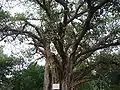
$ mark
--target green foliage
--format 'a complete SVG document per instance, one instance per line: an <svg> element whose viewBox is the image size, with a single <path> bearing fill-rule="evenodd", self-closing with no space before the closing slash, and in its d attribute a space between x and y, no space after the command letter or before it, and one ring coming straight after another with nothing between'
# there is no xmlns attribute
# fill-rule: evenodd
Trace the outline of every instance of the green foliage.
<svg viewBox="0 0 120 90"><path fill-rule="evenodd" d="M13 75L14 69L13 68L16 64L16 60L11 57L9 57L3 54L3 48L1 45L0 50L0 89L5 90L3 89L7 90L4 88L10 88L9 84L10 86L9 82L10 84L9 80L10 81L9 77Z"/></svg>
<svg viewBox="0 0 120 90"><path fill-rule="evenodd" d="M9 18L10 14L9 12L2 10L0 10L0 20L2 20L8 18Z"/></svg>
<svg viewBox="0 0 120 90"><path fill-rule="evenodd" d="M38 65L33 64L31 65L26 69L23 70L13 77L14 81L13 79L13 83L14 87L13 85L13 90L42 90L43 86L44 74L44 70L43 66L40 66Z"/></svg>
<svg viewBox="0 0 120 90"><path fill-rule="evenodd" d="M26 19L25 14L23 13L16 13L14 17L13 16L13 21L21 20L25 21Z"/></svg>
<svg viewBox="0 0 120 90"><path fill-rule="evenodd" d="M25 69L24 69L21 67L19 67L25 63L26 62L21 62L19 58L9 57L3 54L3 47L0 47L0 90L42 90L43 86L44 76L44 67L42 66L37 65L37 63L32 63Z"/></svg>
<svg viewBox="0 0 120 90"><path fill-rule="evenodd" d="M8 23L10 20L10 13L7 11L2 10L4 9L0 9L0 26L5 25L7 21Z"/></svg>
<svg viewBox="0 0 120 90"><path fill-rule="evenodd" d="M81 90L120 90L120 85L119 87L120 83L120 54L118 53L113 53L102 51L98 54L95 54L97 55L93 57L95 58L89 58L91 59L95 62L96 62L100 63L97 65L95 71L96 69L96 75L92 75L92 76L89 81L89 82L81 84L79 88Z"/></svg>

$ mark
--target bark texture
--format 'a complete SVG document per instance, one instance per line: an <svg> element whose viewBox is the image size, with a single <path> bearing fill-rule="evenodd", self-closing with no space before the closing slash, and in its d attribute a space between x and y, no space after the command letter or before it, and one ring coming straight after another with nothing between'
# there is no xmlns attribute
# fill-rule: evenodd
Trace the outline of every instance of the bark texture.
<svg viewBox="0 0 120 90"><path fill-rule="evenodd" d="M54 90L52 88L52 84L58 84L59 82L60 86L60 90L72 90L74 89L70 89L69 83L70 83L69 75L65 75L64 73L64 75L62 74L65 72L65 68L63 73L63 69L62 71L61 69L63 68L59 66L61 65L57 66L59 64L56 63L55 56L53 53L49 53L49 55L47 55L45 67L44 82L44 90Z"/></svg>
<svg viewBox="0 0 120 90"><path fill-rule="evenodd" d="M54 74L56 73L51 73L51 71L47 64L46 64L45 68L44 81L44 90L54 90L52 88L52 84L53 84L57 83L55 84L59 83L60 85L60 89L58 90L74 90L69 88L71 87L69 87L66 80L62 80L62 82L58 82L58 80L54 78ZM58 78L57 76L56 78Z"/></svg>

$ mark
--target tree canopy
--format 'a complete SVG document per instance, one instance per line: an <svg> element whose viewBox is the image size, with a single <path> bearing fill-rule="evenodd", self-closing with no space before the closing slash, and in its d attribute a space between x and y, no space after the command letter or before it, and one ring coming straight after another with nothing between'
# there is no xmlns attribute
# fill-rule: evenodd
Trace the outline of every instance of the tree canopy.
<svg viewBox="0 0 120 90"><path fill-rule="evenodd" d="M28 12L23 14L16 14L14 17L5 12L1 9L1 11L2 15L0 17L2 17L3 22L0 22L0 28L1 40L6 39L4 38L12 37L11 40L15 40L17 38L21 41L29 40L32 42L28 43L35 46L36 52L46 59L44 83L45 83L44 88L44 90L51 90L53 82L54 83L60 83L61 87L60 85L61 90L70 90L74 88L78 85L89 80L89 77L91 73L91 70L93 70L97 68L101 62L102 61L96 60L90 60L91 57L96 54L97 51L101 49L102 50L107 49L105 48L112 50L112 48L117 48L120 43L120 27L119 23L120 1L118 0L62 0L23 0L23 5L27 7L27 5L29 5ZM33 25L33 21L37 21L40 23L34 24ZM7 1L13 3L13 1L9 0ZM33 12L36 10L36 13ZM20 0L15 0L18 1Z"/></svg>

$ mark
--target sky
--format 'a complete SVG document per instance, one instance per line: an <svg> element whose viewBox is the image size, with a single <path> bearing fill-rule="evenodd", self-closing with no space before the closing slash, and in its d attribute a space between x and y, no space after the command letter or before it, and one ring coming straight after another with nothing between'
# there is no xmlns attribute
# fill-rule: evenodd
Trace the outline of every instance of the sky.
<svg viewBox="0 0 120 90"><path fill-rule="evenodd" d="M28 49L34 47L30 45L28 45L29 41L25 41L24 43L20 43L19 40L16 40L12 42L6 42L2 41L1 40L0 45L4 46L4 50L3 48L4 54L9 55L7 56L13 55L17 57L19 56L24 57L24 56L21 52L21 51L25 51L26 50L27 52ZM12 16L13 16L17 13L26 13L27 9L26 10L27 6L26 8L23 4L19 4L24 0L18 0L17 2L14 0L9 1L11 0L0 0L0 6L3 5L3 7L2 8L7 11L9 11ZM35 61L36 59L40 57L40 55L39 54L35 54L32 59L31 62ZM43 60L39 60L38 63L40 65L44 65L45 63L46 62L42 59ZM31 21L34 23L37 23L33 21ZM14 1L14 3L12 2L10 1ZM7 1L9 2L6 2Z"/></svg>
<svg viewBox="0 0 120 90"><path fill-rule="evenodd" d="M13 15L16 13L21 13L25 11L25 7L23 7L23 5L18 3L21 3L19 2L14 1L16 0L11 0L15 2L14 3L9 0L0 0L0 5L2 5L2 7L6 10L7 10ZM18 1L19 1L20 0L18 0ZM7 1L9 2L6 2Z"/></svg>

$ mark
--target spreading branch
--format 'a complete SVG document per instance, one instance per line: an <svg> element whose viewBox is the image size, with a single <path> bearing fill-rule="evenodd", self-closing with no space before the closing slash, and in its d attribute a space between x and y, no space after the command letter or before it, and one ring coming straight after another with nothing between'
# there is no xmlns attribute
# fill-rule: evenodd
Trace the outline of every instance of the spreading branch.
<svg viewBox="0 0 120 90"><path fill-rule="evenodd" d="M86 50L86 51L82 53L77 55L77 57L81 57L80 56L85 54L88 53L98 51L96 50L107 48L111 46L116 46L120 45L120 42L118 41L114 43L112 43L101 45L96 45L89 50Z"/></svg>
<svg viewBox="0 0 120 90"><path fill-rule="evenodd" d="M79 13L76 12L73 16L73 17L68 20L67 23L68 24L74 20L75 19L81 16L88 11L86 10L83 11Z"/></svg>
<svg viewBox="0 0 120 90"><path fill-rule="evenodd" d="M54 42L53 42L57 51L62 59L63 63L62 61L64 67L64 64L65 66L67 56L65 52L63 47L63 43L60 41L62 40L60 40L56 38L55 38Z"/></svg>
<svg viewBox="0 0 120 90"><path fill-rule="evenodd" d="M77 55L73 65L73 69L79 64L80 64L94 53L93 52L92 50L91 52L87 53L79 58L78 59Z"/></svg>
<svg viewBox="0 0 120 90"><path fill-rule="evenodd" d="M98 62L93 64L92 64L84 68L77 70L72 73L73 77L73 81L78 81L83 79L83 77L84 77L91 73L91 69L92 71L96 66L97 64L98 66Z"/></svg>
<svg viewBox="0 0 120 90"><path fill-rule="evenodd" d="M27 21L24 22L29 25L34 28L35 28L36 31L42 40L42 35L40 31L40 30L41 29Z"/></svg>
<svg viewBox="0 0 120 90"><path fill-rule="evenodd" d="M92 19L95 12L108 2L110 1L108 0L103 0L105 1L101 1L99 5L96 6L89 9L87 18L84 24L83 29L80 35L74 44L73 47L71 55L72 59L75 57L75 54L79 44L82 39L86 33L90 28L90 24L91 20Z"/></svg>
<svg viewBox="0 0 120 90"><path fill-rule="evenodd" d="M74 20L74 19L79 17L85 13L86 12L88 11L86 10L79 13L78 12L81 6L82 7L84 3L83 1L78 7L75 12L75 14L67 21L67 25L68 24Z"/></svg>
<svg viewBox="0 0 120 90"><path fill-rule="evenodd" d="M40 38L31 32L29 31L25 31L13 29L9 27L5 26L4 28L0 28L0 32L2 33L5 32L7 33L6 34L10 35L6 32L11 32L10 34L13 35L15 34L16 36L16 34L25 35L32 38L37 39L39 42L40 40Z"/></svg>

